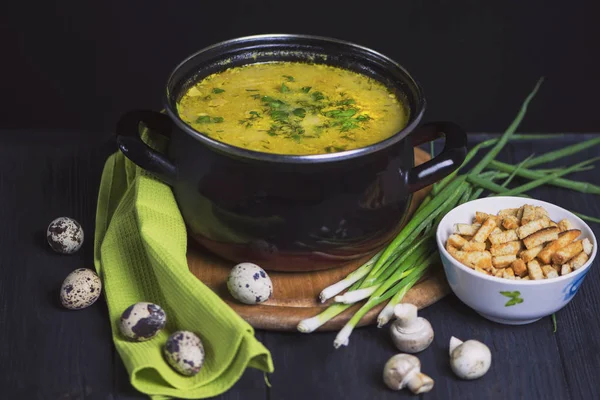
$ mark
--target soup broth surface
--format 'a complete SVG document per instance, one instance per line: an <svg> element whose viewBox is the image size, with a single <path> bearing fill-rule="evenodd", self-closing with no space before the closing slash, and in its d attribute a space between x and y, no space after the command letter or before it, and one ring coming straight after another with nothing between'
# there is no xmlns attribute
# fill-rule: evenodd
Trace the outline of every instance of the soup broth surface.
<svg viewBox="0 0 600 400"><path fill-rule="evenodd" d="M177 104L179 116L194 129L216 140L239 147L262 152L299 155L331 153L363 147L382 141L400 131L407 123L408 116L403 103L381 83L365 75L332 66L292 62L274 62L236 67L208 76L189 88Z"/></svg>

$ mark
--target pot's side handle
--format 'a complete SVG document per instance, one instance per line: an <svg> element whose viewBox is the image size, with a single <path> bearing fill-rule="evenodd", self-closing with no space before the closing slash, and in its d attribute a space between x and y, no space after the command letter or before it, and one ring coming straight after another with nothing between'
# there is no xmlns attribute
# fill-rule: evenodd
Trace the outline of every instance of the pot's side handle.
<svg viewBox="0 0 600 400"><path fill-rule="evenodd" d="M139 134L140 130L139 127L140 123L144 123L152 131L157 132L165 136L169 137L173 126L172 122L167 115L157 112L149 110L136 110L124 114L117 123L117 143L120 150L126 157L139 166L147 171L152 173L165 183L172 185L175 181L177 170L174 164L164 155L158 152L143 142Z"/></svg>
<svg viewBox="0 0 600 400"><path fill-rule="evenodd" d="M467 139L465 131L457 125L451 122L432 122L419 127L417 131L410 135L414 147L433 140L445 135L445 143L443 151L431 160L418 166L412 168L407 175L407 181L410 192L415 192L442 179L460 167L466 157Z"/></svg>

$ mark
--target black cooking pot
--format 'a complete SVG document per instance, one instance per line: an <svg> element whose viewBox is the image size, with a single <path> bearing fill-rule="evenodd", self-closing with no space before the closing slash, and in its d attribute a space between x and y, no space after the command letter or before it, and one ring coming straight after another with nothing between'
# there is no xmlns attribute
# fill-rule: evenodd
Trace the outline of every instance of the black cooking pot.
<svg viewBox="0 0 600 400"><path fill-rule="evenodd" d="M406 216L412 193L441 179L460 166L466 154L466 134L454 123L439 122L418 126L425 110L426 103L420 87L404 68L385 56L367 48L339 40L303 35L261 35L226 41L201 50L178 65L169 78L164 99L165 114L152 111L133 111L122 117L117 128L119 148L128 158L171 186L191 236L211 251L235 262L254 261L267 269L291 271L327 269L373 252L389 241ZM409 124L394 136L368 147L335 153L314 155L282 155L257 152L219 142L188 126L178 115L176 104L189 87L209 75L235 66L274 61L298 61L334 65L364 74L382 82L409 107ZM413 147L442 136L446 137L444 151L432 160L414 168ZM138 132L140 123L170 138L167 155L154 151L141 140Z"/></svg>

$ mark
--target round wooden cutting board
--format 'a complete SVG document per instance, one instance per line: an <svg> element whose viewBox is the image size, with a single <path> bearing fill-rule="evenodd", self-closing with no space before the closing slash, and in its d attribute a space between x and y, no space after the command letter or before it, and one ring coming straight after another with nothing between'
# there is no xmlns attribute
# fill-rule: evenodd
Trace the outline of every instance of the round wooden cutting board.
<svg viewBox="0 0 600 400"><path fill-rule="evenodd" d="M368 258L357 260L339 268L312 272L269 272L273 285L273 297L266 302L259 305L245 305L234 300L227 290L226 281L233 264L210 253L190 240L187 257L189 268L193 274L222 298L226 302L243 318L256 328L281 331L295 331L299 321L316 315L324 310L333 300L321 304L317 297L322 289L342 279L349 273L365 262ZM431 305L446 295L450 291L440 267L437 272L425 278L411 289L405 296L403 301L414 304L421 308ZM357 304L323 325L319 330L338 330L347 322L361 304ZM378 313L385 306L385 302L366 314L361 321L359 326L375 323ZM414 194L409 213L413 213L431 188L426 188ZM415 165L420 164L430 159L427 153L419 149L415 149Z"/></svg>

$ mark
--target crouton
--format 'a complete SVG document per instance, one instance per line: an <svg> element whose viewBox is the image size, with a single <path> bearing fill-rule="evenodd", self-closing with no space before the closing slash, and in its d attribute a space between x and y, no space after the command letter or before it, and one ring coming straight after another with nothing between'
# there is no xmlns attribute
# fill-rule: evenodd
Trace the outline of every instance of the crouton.
<svg viewBox="0 0 600 400"><path fill-rule="evenodd" d="M535 211L536 219L542 218L544 217L549 218L549 214L548 213L543 207L539 206L535 206Z"/></svg>
<svg viewBox="0 0 600 400"><path fill-rule="evenodd" d="M479 267L475 266L474 269L475 271L488 275L492 275L491 273Z"/></svg>
<svg viewBox="0 0 600 400"><path fill-rule="evenodd" d="M522 218L524 210L524 208L523 206L518 209L517 214L516 216L519 222L519 224L522 224Z"/></svg>
<svg viewBox="0 0 600 400"><path fill-rule="evenodd" d="M522 249L522 243L519 241L512 241L497 245L493 245L490 249L492 256L515 255Z"/></svg>
<svg viewBox="0 0 600 400"><path fill-rule="evenodd" d="M481 226L473 237L472 241L481 243L485 242L494 228L496 228L496 220L491 218L487 218Z"/></svg>
<svg viewBox="0 0 600 400"><path fill-rule="evenodd" d="M562 265L580 253L583 252L583 248L582 241L578 240L558 250L552 255L552 259L553 263Z"/></svg>
<svg viewBox="0 0 600 400"><path fill-rule="evenodd" d="M498 217L494 215L485 213L483 212L476 211L476 214L474 219L474 223L477 223L482 224L489 218L493 218L497 225L498 223Z"/></svg>
<svg viewBox="0 0 600 400"><path fill-rule="evenodd" d="M456 250L452 253L450 253L455 259L469 267L473 268L478 267L486 270L490 269L492 265L491 255L488 251L480 252L468 252Z"/></svg>
<svg viewBox="0 0 600 400"><path fill-rule="evenodd" d="M500 233L494 234L489 235L489 239L492 245L497 245L508 242L513 241L519 240L516 230L508 230Z"/></svg>
<svg viewBox="0 0 600 400"><path fill-rule="evenodd" d="M508 279L514 280L515 279L515 275L513 269L509 267L503 270L503 278Z"/></svg>
<svg viewBox="0 0 600 400"><path fill-rule="evenodd" d="M561 275L565 275L569 274L572 270L571 266L568 264L563 264L561 268Z"/></svg>
<svg viewBox="0 0 600 400"><path fill-rule="evenodd" d="M468 241L466 240L462 237L458 235L454 234L452 234L448 239L447 243L454 247L458 249L461 249Z"/></svg>
<svg viewBox="0 0 600 400"><path fill-rule="evenodd" d="M588 238L585 238L582 240L583 250L589 257L591 255L593 248L593 246L591 242Z"/></svg>
<svg viewBox="0 0 600 400"><path fill-rule="evenodd" d="M494 257L492 259L492 265L496 268L505 268L512 264L516 259L516 255L512 254L514 255L506 255Z"/></svg>
<svg viewBox="0 0 600 400"><path fill-rule="evenodd" d="M555 264L551 264L552 268L560 275L561 267L561 265Z"/></svg>
<svg viewBox="0 0 600 400"><path fill-rule="evenodd" d="M578 230L569 230L559 234L558 239L547 244L537 257L547 264L551 262L551 258L554 253L558 250L566 246L575 240L582 232Z"/></svg>
<svg viewBox="0 0 600 400"><path fill-rule="evenodd" d="M583 251L577 255L570 260L569 265L572 269L572 270L576 270L580 268L587 262L589 258L587 254Z"/></svg>
<svg viewBox="0 0 600 400"><path fill-rule="evenodd" d="M561 232L570 230L574 228L571 222L567 219L562 219L564 220L559 221L558 226Z"/></svg>
<svg viewBox="0 0 600 400"><path fill-rule="evenodd" d="M529 278L533 280L539 280L544 279L544 277L543 272L539 263L537 260L531 260L527 265Z"/></svg>
<svg viewBox="0 0 600 400"><path fill-rule="evenodd" d="M523 239L542 229L549 227L551 221L546 217L539 219L535 220L523 225L516 229L518 237L521 239Z"/></svg>
<svg viewBox="0 0 600 400"><path fill-rule="evenodd" d="M542 269L542 271L545 277L549 279L558 277L558 274L554 268L550 265L545 265L541 267Z"/></svg>
<svg viewBox="0 0 600 400"><path fill-rule="evenodd" d="M526 276L528 272L526 263L521 259L516 259L511 265L511 267L516 275L520 277L522 277Z"/></svg>
<svg viewBox="0 0 600 400"><path fill-rule="evenodd" d="M518 212L519 208L510 208L506 209L503 209L498 212L498 217L505 218L503 217L510 216L516 216Z"/></svg>
<svg viewBox="0 0 600 400"><path fill-rule="evenodd" d="M521 225L524 225L536 219L536 211L534 206L530 205L524 205L523 208L523 213L521 219Z"/></svg>
<svg viewBox="0 0 600 400"><path fill-rule="evenodd" d="M458 249L447 242L445 247L449 254L451 254L453 256L458 251L459 251Z"/></svg>
<svg viewBox="0 0 600 400"><path fill-rule="evenodd" d="M526 248L529 249L543 244L550 241L558 239L559 228L553 227L555 228L550 227L538 231L530 235L523 239L523 242Z"/></svg>
<svg viewBox="0 0 600 400"><path fill-rule="evenodd" d="M543 250L543 245L539 245L530 249L524 250L519 253L519 257L524 260L522 261L528 262L536 258L539 253Z"/></svg>
<svg viewBox="0 0 600 400"><path fill-rule="evenodd" d="M475 242L471 241L472 242L466 242L461 249L463 251L485 251L486 249L486 244L484 243Z"/></svg>
<svg viewBox="0 0 600 400"><path fill-rule="evenodd" d="M507 216L503 218L502 222L502 226L506 229L515 229L519 227L519 221L516 216Z"/></svg>
<svg viewBox="0 0 600 400"><path fill-rule="evenodd" d="M480 229L481 225L482 224L467 224L457 223L459 224L455 224L455 233L462 235L464 235L473 236Z"/></svg>

